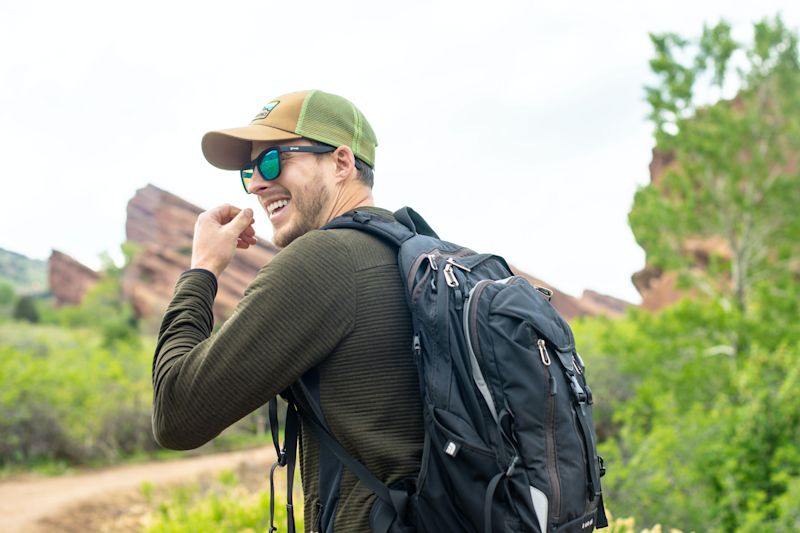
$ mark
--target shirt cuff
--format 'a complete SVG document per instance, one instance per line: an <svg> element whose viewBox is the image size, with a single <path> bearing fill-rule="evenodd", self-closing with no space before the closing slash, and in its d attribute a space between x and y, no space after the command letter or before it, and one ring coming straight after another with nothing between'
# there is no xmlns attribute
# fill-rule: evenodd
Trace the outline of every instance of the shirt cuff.
<svg viewBox="0 0 800 533"><path fill-rule="evenodd" d="M183 278L192 275L192 273L201 273L206 276L211 280L213 287L213 294L216 295L218 288L218 281L215 275L210 271L206 269L200 268L196 268L187 270L182 273L181 278Z"/></svg>

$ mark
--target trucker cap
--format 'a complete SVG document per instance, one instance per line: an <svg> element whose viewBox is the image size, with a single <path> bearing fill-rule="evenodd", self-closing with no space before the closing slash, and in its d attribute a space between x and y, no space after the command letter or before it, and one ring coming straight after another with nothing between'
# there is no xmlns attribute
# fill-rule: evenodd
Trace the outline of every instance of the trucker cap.
<svg viewBox="0 0 800 533"><path fill-rule="evenodd" d="M336 147L347 145L352 149L356 157L374 169L376 136L363 114L350 102L342 97L317 90L310 90L291 93L277 97L265 105L248 126L212 131L205 134L201 143L204 156L213 165L224 170L239 170L251 162L251 142L256 141L281 141L302 138L307 138Z"/></svg>

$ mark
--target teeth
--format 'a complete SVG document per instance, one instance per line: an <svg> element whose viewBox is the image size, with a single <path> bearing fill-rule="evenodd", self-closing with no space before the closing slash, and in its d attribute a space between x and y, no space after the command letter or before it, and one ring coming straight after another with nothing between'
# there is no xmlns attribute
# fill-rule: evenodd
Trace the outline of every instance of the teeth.
<svg viewBox="0 0 800 533"><path fill-rule="evenodd" d="M276 210L287 205L288 205L289 201L284 199L285 200L280 200L269 204L267 207L270 216L273 215Z"/></svg>

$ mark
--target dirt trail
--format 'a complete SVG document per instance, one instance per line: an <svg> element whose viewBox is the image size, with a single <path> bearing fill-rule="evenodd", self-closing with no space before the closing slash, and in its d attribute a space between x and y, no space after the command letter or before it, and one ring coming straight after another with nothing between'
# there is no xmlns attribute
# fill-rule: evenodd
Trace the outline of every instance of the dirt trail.
<svg viewBox="0 0 800 533"><path fill-rule="evenodd" d="M191 482L201 476L227 469L234 470L243 466L254 469L261 469L274 460L275 452L270 446L258 449L142 464L113 467L106 469L56 477L19 479L0 482L0 533L39 533L47 531L65 531L64 527L55 527L50 519L88 502L99 502L126 493L138 492L143 482L150 482L156 487ZM89 531L88 524L84 523L84 531Z"/></svg>

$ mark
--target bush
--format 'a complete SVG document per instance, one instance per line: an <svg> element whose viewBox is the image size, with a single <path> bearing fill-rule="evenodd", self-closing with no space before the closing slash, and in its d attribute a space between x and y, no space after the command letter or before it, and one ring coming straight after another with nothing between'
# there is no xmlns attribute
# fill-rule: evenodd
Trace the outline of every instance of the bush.
<svg viewBox="0 0 800 533"><path fill-rule="evenodd" d="M33 323L37 323L39 320L39 314L37 310L33 299L29 296L23 296L18 299L13 312L13 317L17 320L25 321Z"/></svg>
<svg viewBox="0 0 800 533"><path fill-rule="evenodd" d="M267 491L252 492L242 486L236 475L228 471L221 474L215 484L205 488L195 485L174 490L170 498L158 506L158 510L150 517L150 525L144 529L146 533L269 533L269 506L270 496ZM281 532L286 530L287 517L285 493L276 489L275 500L275 525ZM295 524L298 531L304 531L302 498L296 493L294 497L295 514ZM285 479L276 480L276 485L285 486ZM151 489L144 487L143 491L146 495Z"/></svg>
<svg viewBox="0 0 800 533"><path fill-rule="evenodd" d="M151 387L149 374L153 347L142 349L140 339L133 344L118 342L112 351L103 346L103 339L90 331L82 330L67 332L54 327L31 326L15 323L0 326L0 408L0 465L25 464L43 460L60 460L75 463L97 460L108 461L129 453L153 451L157 448L150 429Z"/></svg>

